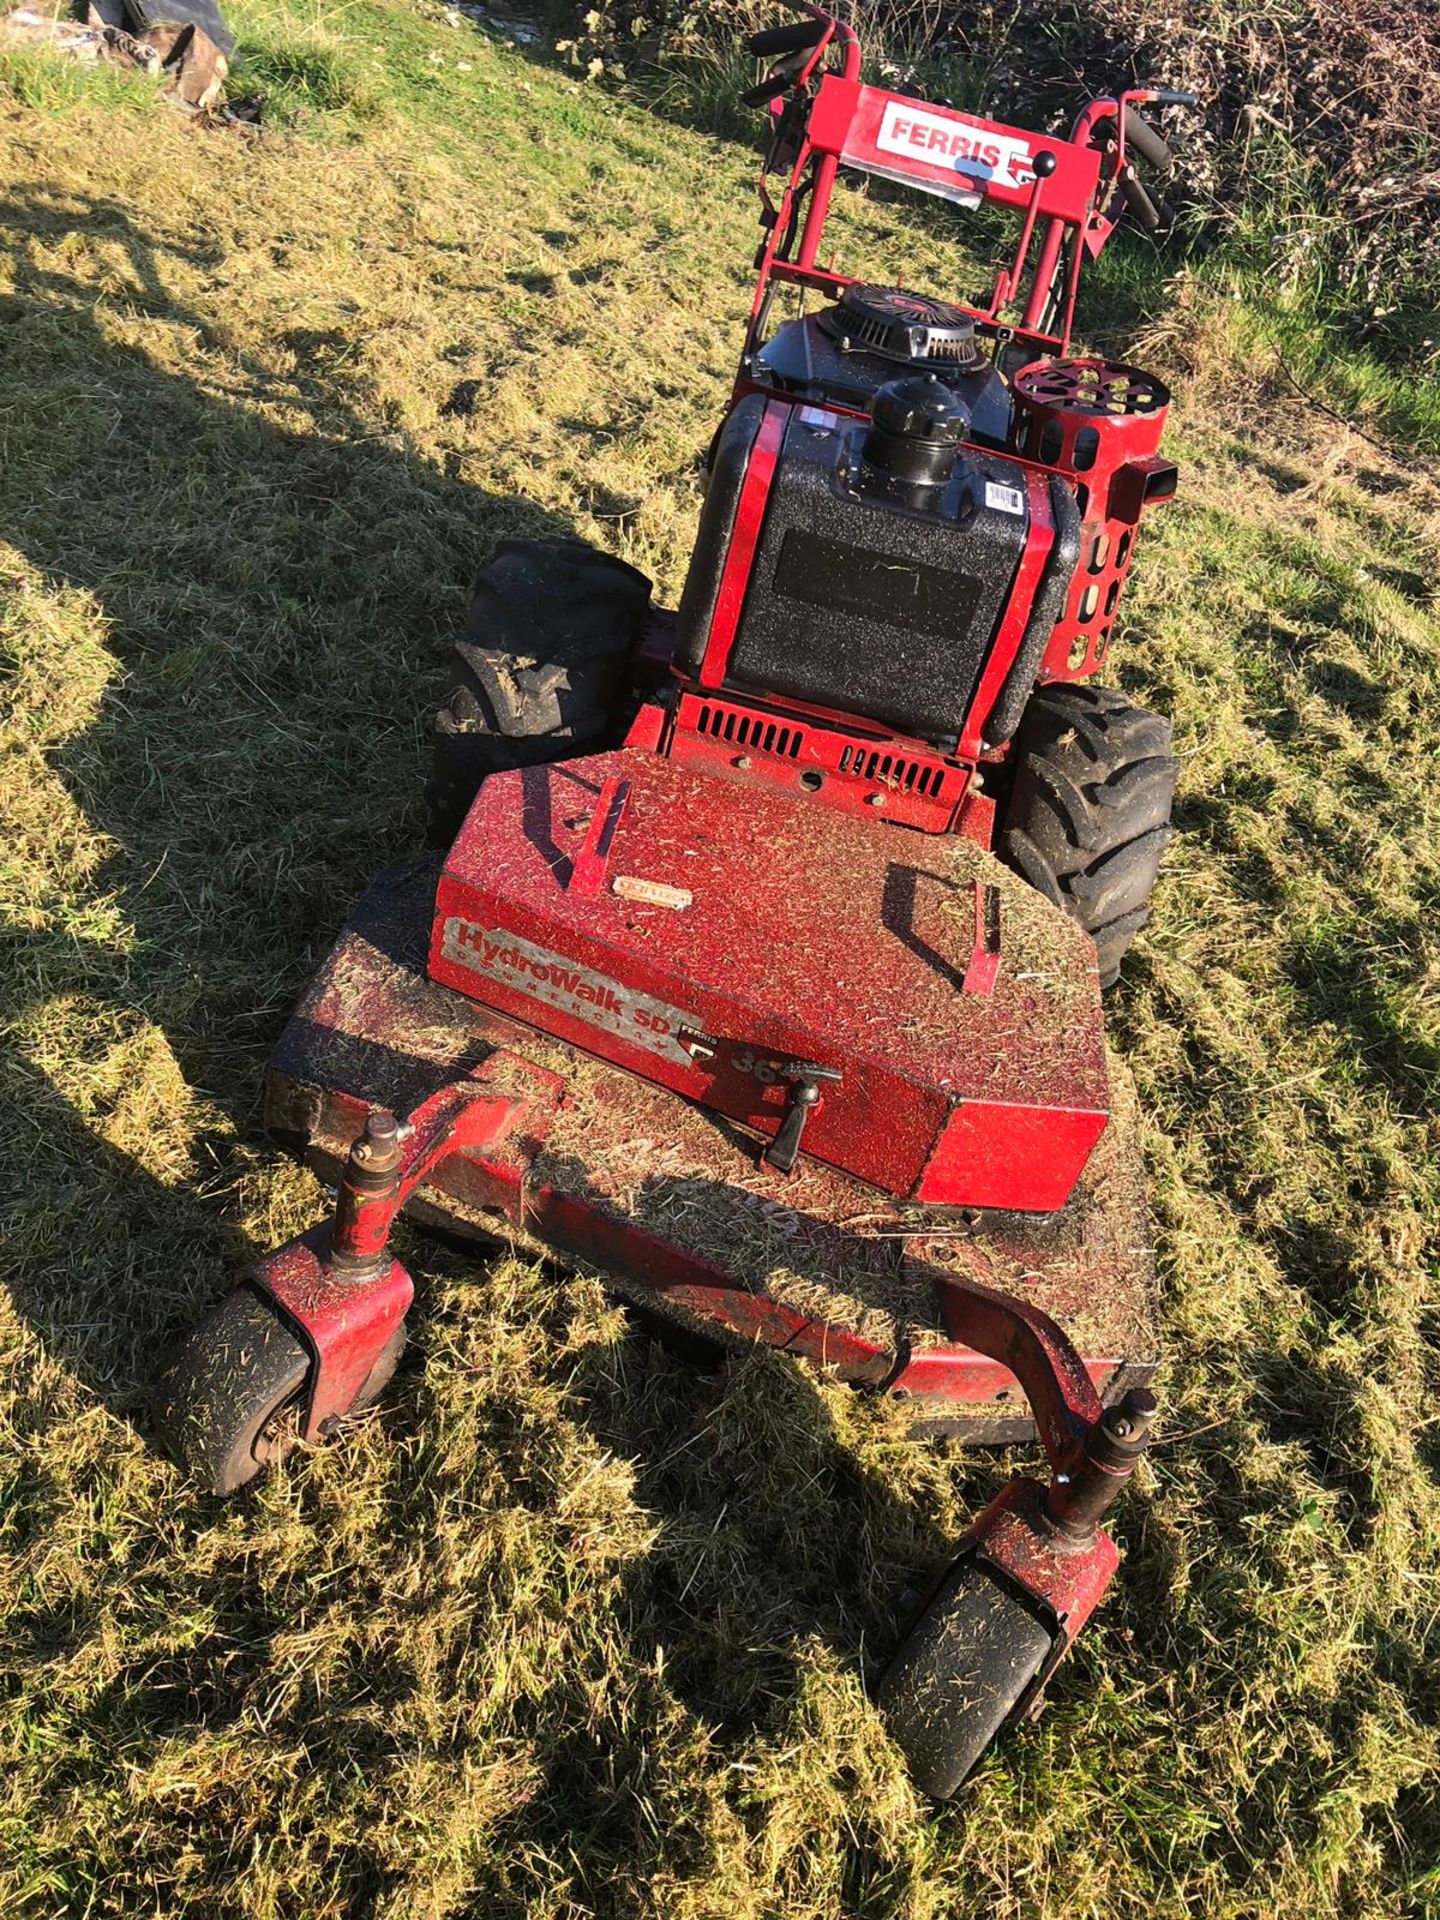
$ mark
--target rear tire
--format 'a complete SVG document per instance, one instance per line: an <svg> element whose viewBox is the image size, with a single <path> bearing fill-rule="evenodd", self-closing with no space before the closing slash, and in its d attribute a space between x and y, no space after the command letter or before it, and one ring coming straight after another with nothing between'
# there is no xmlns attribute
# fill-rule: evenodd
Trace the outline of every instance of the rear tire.
<svg viewBox="0 0 1440 1920"><path fill-rule="evenodd" d="M1149 917L1149 903L1163 852L1171 837L1170 814L1179 765L1171 753L1172 735L1169 721L1134 704L1113 689L1068 683L1041 687L1030 699L1015 741L1013 783L996 845L1002 857L1040 892L1088 931L1096 943L1102 987L1114 985L1124 952Z"/></svg>
<svg viewBox="0 0 1440 1920"><path fill-rule="evenodd" d="M875 1698L920 1790L932 1798L946 1801L958 1791L1025 1698L1052 1650L1052 1629L980 1560L969 1554L952 1563L873 1689Z"/></svg>
<svg viewBox="0 0 1440 1920"><path fill-rule="evenodd" d="M630 663L647 615L651 583L638 570L579 541L503 541L492 563L480 573L467 622L453 650L450 693L436 720L431 778L426 793L431 838L442 845L453 839L484 778L490 773L599 750L614 740L626 713Z"/></svg>

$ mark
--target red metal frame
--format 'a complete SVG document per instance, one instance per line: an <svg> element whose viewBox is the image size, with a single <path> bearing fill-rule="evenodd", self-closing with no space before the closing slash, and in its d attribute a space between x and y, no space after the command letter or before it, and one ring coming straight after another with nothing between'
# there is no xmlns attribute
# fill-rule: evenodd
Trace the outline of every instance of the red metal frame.
<svg viewBox="0 0 1440 1920"><path fill-rule="evenodd" d="M1076 493L1082 520L1080 557L1063 612L1044 655L1041 678L1048 680L1086 678L1107 659L1117 604L1133 560L1135 530L1145 507L1173 497L1177 469L1157 453L1170 402L1167 388L1140 370L1095 359L1074 359L1061 362L1038 362L1018 372L1013 382L1015 413L1014 440L1018 451L1066 475Z"/></svg>
<svg viewBox="0 0 1440 1920"><path fill-rule="evenodd" d="M266 1256L250 1274L251 1283L272 1301L282 1317L302 1338L312 1361L299 1421L302 1438L314 1440L351 1407L386 1345L404 1319L415 1295L412 1279L400 1263L390 1260L378 1274L358 1285L340 1277L331 1263L332 1226L327 1224L307 1232Z"/></svg>
<svg viewBox="0 0 1440 1920"><path fill-rule="evenodd" d="M939 833L952 831L965 804L972 772L926 743L826 722L777 701L762 702L704 695L682 685L671 707L663 711L667 724L662 750L679 765L746 780L780 793L824 793L827 804L844 812ZM626 745L637 744L633 729Z"/></svg>
<svg viewBox="0 0 1440 1920"><path fill-rule="evenodd" d="M898 1397L973 1405L993 1398L997 1386L1018 1380L1034 1412L1037 1429L1056 1475L1072 1488L1085 1469L1081 1456L1088 1434L1102 1416L1100 1391L1119 1361L1083 1360L1056 1321L1027 1303L955 1276L941 1279L944 1314L955 1346L927 1348L900 1359L861 1337L816 1322L769 1297L739 1286L721 1263L605 1213L597 1204L533 1177L556 1105L566 1097L563 1079L504 1048L467 1080L447 1085L424 1102L401 1126L404 1153L389 1185L365 1208L361 1230L346 1229L346 1188L374 1111L363 1100L332 1096L354 1136L337 1195L335 1218L270 1254L250 1276L305 1338L316 1360L302 1430L312 1438L352 1401L413 1297L410 1279L386 1251L394 1221L423 1186L448 1181L447 1162L462 1161L466 1206L617 1274L629 1275L700 1321L838 1369L844 1378L886 1387ZM362 1248L374 1262L357 1280L336 1271L335 1254Z"/></svg>
<svg viewBox="0 0 1440 1920"><path fill-rule="evenodd" d="M699 675L700 686L713 689L723 686L735 634L752 573L754 557L783 440L793 410L788 403L773 400L766 409L749 459Z"/></svg>
<svg viewBox="0 0 1440 1920"><path fill-rule="evenodd" d="M383 1349L408 1312L415 1290L406 1270L386 1253L391 1227L405 1201L432 1176L442 1160L462 1153L503 1186L518 1186L527 1163L506 1150L543 1135L546 1109L559 1098L562 1083L554 1076L514 1057L495 1056L469 1080L444 1087L421 1105L400 1130L402 1150L381 1191L363 1192L365 1140L358 1139L339 1186L334 1221L302 1234L262 1260L249 1277L304 1340L313 1360L299 1422L303 1438L315 1439L353 1404ZM507 1082L529 1088L529 1094L500 1090Z"/></svg>
<svg viewBox="0 0 1440 1920"><path fill-rule="evenodd" d="M1120 186L1127 172L1126 119L1129 107L1160 96L1137 88L1086 105L1066 141L861 85L856 36L817 5L799 2L822 29L816 45L777 79L771 107L787 139L788 177L777 206L760 183L767 228L734 396L762 392L768 401L746 468L711 625L694 680L683 677L669 706L643 706L629 743L652 742L684 764L814 795L820 805L989 844L994 806L974 785L974 769L1008 751L987 746L984 729L1016 656L1055 535L1048 489L1054 473L1075 491L1082 513L1082 557L1039 671L1039 680L1086 678L1104 664L1141 511L1173 492L1173 469L1157 455L1168 395L1144 375L1092 361L1040 360L1016 376L1011 457L1022 467L1029 506L1027 543L986 666L953 753L885 734L842 713L737 687L729 679L730 661L794 398L754 377L777 280L835 297L852 281L817 260L837 171L843 163L970 204L988 202L1021 216L1014 260L999 271L985 307L961 307L998 340L1015 340L1042 355L1063 355L1068 347L1081 262L1099 255L1115 225ZM1127 381L1135 406L1091 406L1096 380ZM866 416L840 405L826 405L837 424ZM1058 325L1047 317L1058 298Z"/></svg>
<svg viewBox="0 0 1440 1920"><path fill-rule="evenodd" d="M1119 1550L1109 1533L1101 1526L1077 1539L1055 1526L1048 1507L1047 1488L1029 1477L1017 1476L1010 1481L970 1529L959 1550L973 1552L1030 1596L1049 1618L1054 1636L1050 1655L1017 1709L1018 1719L1033 1714L1049 1678L1102 1599L1119 1565Z"/></svg>
<svg viewBox="0 0 1440 1920"><path fill-rule="evenodd" d="M1162 97L1153 89L1131 89L1087 104L1066 139L1048 136L860 84L860 50L854 34L818 6L799 0L800 7L826 29L809 57L793 72L777 76L771 112L783 116L787 101L804 117L779 205L772 205L761 180L768 232L757 260L759 272L747 342L747 359L761 345L772 285L778 280L807 285L833 298L849 283L847 275L816 265L838 170L843 164L971 207L986 202L1022 215L1013 262L998 271L986 306L964 308L988 328L1007 325L1006 315L1020 302L1014 336L1039 351L1067 351L1082 258L1098 258L1117 222L1116 193L1127 170L1126 110ZM1059 295L1059 326L1044 327L1066 241L1072 242ZM826 65L832 45L841 51L839 69ZM806 211L795 242L796 216L801 203Z"/></svg>
<svg viewBox="0 0 1440 1920"><path fill-rule="evenodd" d="M985 751L983 732L1023 642L1044 568L1055 540L1047 481L1042 473L1026 471L1025 478L1029 509L1027 540L1005 610L961 734L957 756L966 761L978 761Z"/></svg>
<svg viewBox="0 0 1440 1920"><path fill-rule="evenodd" d="M607 1216L594 1204L533 1179L531 1170L564 1083L514 1053L498 1052L468 1080L441 1088L400 1125L356 1102L361 1131L352 1143L332 1222L303 1234L265 1260L252 1278L303 1338L313 1359L300 1421L304 1437L315 1439L352 1404L411 1303L414 1284L388 1252L389 1232L404 1203L453 1162L464 1162L473 1191L512 1226L600 1265L635 1275L699 1320L754 1329L755 1337L821 1364L836 1360L831 1330L738 1287L716 1264ZM1086 1366L1058 1324L1031 1306L966 1280L945 1281L945 1314L955 1337L1021 1386L1033 1410L1052 1475L1050 1486L1017 1476L976 1522L962 1543L1032 1595L1055 1625L1055 1647L1039 1685L1097 1604L1118 1563L1118 1553L1099 1522L1143 1452L1153 1400L1131 1392L1117 1409L1104 1410ZM402 1144L394 1164L362 1206L355 1197L377 1134L377 1117ZM917 1373L913 1363L883 1377L872 1361L870 1381L905 1395ZM342 1256L363 1262L359 1279L339 1270Z"/></svg>
<svg viewBox="0 0 1440 1920"><path fill-rule="evenodd" d="M1026 542L1002 618L953 756L941 755L930 745L857 725L852 717L772 695L760 697L732 685L730 661L788 423L800 409L789 399L772 398L767 404L742 481L734 525L697 680L678 675L678 696L660 748L684 763L724 772L735 768L781 791L795 788L824 795L824 803L850 813L871 809L890 821L940 833L955 831L973 767L987 755L984 731L1023 641L1055 534L1049 494L1048 469L1016 455L1024 472L1028 509ZM1123 451L1112 462L1117 470L1126 465ZM817 769L826 775L823 786L813 783ZM642 723L653 732L653 717Z"/></svg>

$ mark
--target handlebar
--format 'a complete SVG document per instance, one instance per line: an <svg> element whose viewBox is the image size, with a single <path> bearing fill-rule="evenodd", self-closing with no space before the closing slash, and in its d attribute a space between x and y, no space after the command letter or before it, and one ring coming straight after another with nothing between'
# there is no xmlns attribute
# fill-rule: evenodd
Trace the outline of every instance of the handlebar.
<svg viewBox="0 0 1440 1920"><path fill-rule="evenodd" d="M1156 174L1163 175L1174 165L1174 156L1168 142L1138 110L1140 105L1197 105L1195 94L1173 89L1131 89L1114 98L1094 100L1079 114L1071 133L1072 140L1098 147L1105 157L1105 178L1136 221L1151 236L1172 227L1175 217L1172 209L1145 187L1136 170L1132 156Z"/></svg>
<svg viewBox="0 0 1440 1920"><path fill-rule="evenodd" d="M1167 172L1174 163L1172 150L1158 131L1150 125L1134 107L1128 107L1125 114L1125 134L1127 148L1133 149L1157 174Z"/></svg>
<svg viewBox="0 0 1440 1920"><path fill-rule="evenodd" d="M858 78L860 63L859 43L853 31L812 0L788 0L790 4L806 14L807 20L758 31L745 38L744 47L755 58L765 60L778 59L781 63L758 84L740 93L741 104L748 106L766 106L778 96L798 86L802 91L832 46L841 52L839 73L846 79Z"/></svg>
<svg viewBox="0 0 1440 1920"><path fill-rule="evenodd" d="M757 58L766 58L811 48L819 44L827 30L826 24L818 19L770 28L751 34L744 43L748 53Z"/></svg>

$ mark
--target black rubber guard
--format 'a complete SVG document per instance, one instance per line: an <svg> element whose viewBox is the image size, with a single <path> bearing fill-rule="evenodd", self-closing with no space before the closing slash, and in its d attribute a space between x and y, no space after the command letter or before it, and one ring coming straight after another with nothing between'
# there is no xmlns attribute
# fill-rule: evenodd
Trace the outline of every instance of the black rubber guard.
<svg viewBox="0 0 1440 1920"><path fill-rule="evenodd" d="M1077 501L1069 485L1058 476L1050 477L1049 494L1055 536L1035 597L1021 644L984 727L985 744L994 748L1008 744L1016 731L1033 690L1046 647L1062 612L1080 555L1081 520Z"/></svg>

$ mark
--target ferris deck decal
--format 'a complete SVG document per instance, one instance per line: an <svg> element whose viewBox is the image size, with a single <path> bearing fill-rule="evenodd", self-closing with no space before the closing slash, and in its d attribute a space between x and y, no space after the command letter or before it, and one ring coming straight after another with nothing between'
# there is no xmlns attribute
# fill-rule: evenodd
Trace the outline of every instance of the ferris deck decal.
<svg viewBox="0 0 1440 1920"><path fill-rule="evenodd" d="M695 1023L682 1011L503 930L495 930L455 915L444 922L442 949L444 959L472 973L556 1009L574 1019L602 1030L678 1065L693 1066L693 1058L680 1043L681 1030Z"/></svg>

